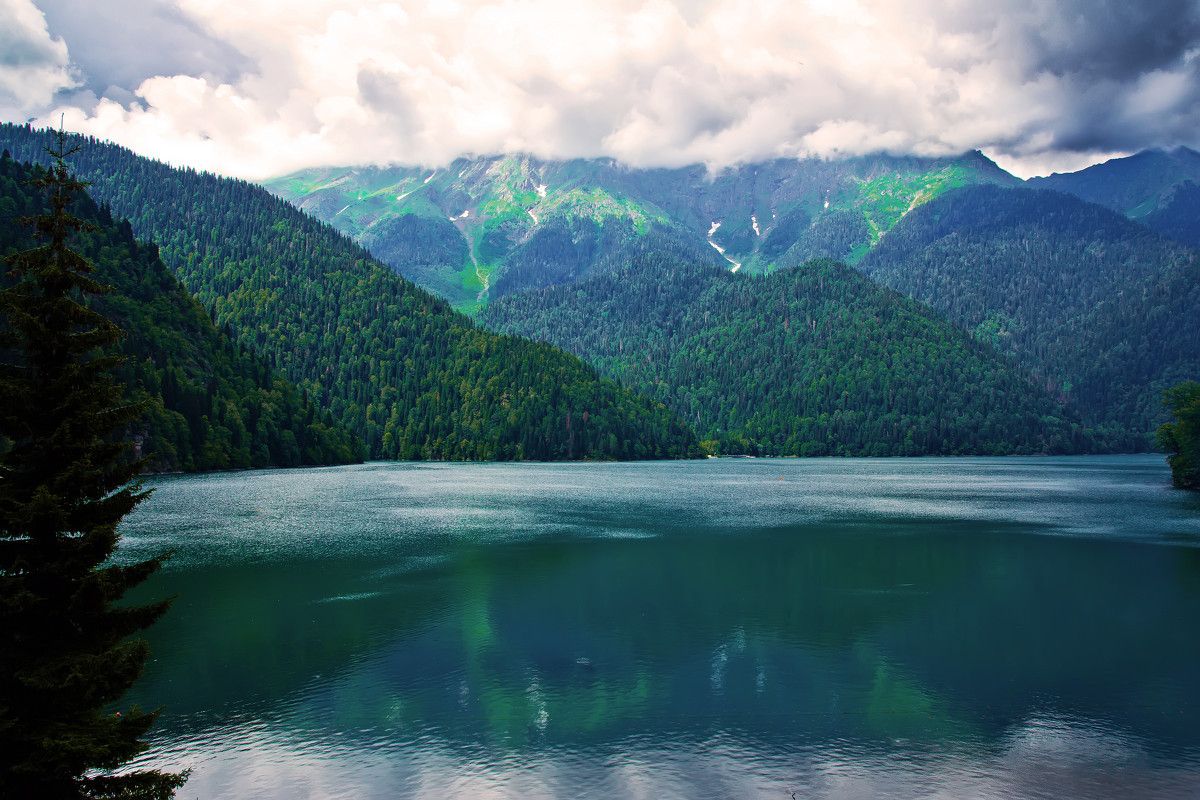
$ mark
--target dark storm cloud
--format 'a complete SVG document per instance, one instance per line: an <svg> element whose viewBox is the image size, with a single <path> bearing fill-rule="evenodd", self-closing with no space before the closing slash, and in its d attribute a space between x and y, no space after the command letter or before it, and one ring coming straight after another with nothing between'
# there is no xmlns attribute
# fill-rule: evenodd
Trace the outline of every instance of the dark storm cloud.
<svg viewBox="0 0 1200 800"><path fill-rule="evenodd" d="M1133 78L1146 72L1178 65L1200 39L1200 4L1190 0L1162 0L1146 2L1130 2L1126 0L1086 0L1072 3L1053 3L1042 24L1031 25L1027 30L1029 48L1034 57L1029 65L1031 73L1048 72L1060 76L1073 74L1095 79L1123 80ZM1042 22L1041 15L1034 15L1034 22Z"/></svg>
<svg viewBox="0 0 1200 800"><path fill-rule="evenodd" d="M50 34L65 40L73 63L78 68L85 88L98 95L120 95L119 90L133 91L148 77L182 75L212 78L219 82L231 82L254 66L252 61L232 46L211 36L197 23L163 0L36 0L36 5L44 13Z"/></svg>
<svg viewBox="0 0 1200 800"><path fill-rule="evenodd" d="M912 0L907 10L935 22L930 62L964 77L983 63L1008 73L1012 89L1027 88L1031 105L1040 103L1041 110L990 143L997 153L1019 157L1039 152L1096 153L1130 152L1152 146L1197 143L1200 101L1200 0L1010 0L1006 3L977 0Z"/></svg>

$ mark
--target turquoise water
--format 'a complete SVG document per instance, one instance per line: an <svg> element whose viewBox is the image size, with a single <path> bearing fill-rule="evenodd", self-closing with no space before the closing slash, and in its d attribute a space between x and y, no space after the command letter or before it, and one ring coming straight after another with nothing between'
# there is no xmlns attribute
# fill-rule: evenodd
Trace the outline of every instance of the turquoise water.
<svg viewBox="0 0 1200 800"><path fill-rule="evenodd" d="M123 552L130 559L175 547L175 557L138 596L180 595L171 612L148 635L156 655L128 701L165 709L142 765L194 770L179 798L609 797L1188 798L1200 795L1200 498L1173 490L1161 456L1045 459L732 460L674 463L533 465L397 464L159 478L154 496L125 522Z"/></svg>

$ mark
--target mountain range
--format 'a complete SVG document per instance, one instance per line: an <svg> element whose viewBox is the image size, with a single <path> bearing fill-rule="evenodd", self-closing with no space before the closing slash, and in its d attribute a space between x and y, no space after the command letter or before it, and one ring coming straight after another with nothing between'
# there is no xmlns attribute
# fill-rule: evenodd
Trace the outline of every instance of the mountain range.
<svg viewBox="0 0 1200 800"><path fill-rule="evenodd" d="M126 218L133 235L155 241L159 257L237 343L295 382L324 414L362 439L367 457L411 459L668 458L698 454L694 433L665 407L599 376L593 367L546 344L489 333L379 262L346 237L246 182L171 167L135 155L124 148L80 137L68 137L67 145L80 147L70 164L115 218ZM1 125L0 146L19 160L44 160L54 134L25 126Z"/></svg>
<svg viewBox="0 0 1200 800"><path fill-rule="evenodd" d="M309 169L265 182L267 189L360 242L383 261L468 313L510 293L582 279L627 244L652 230L669 231L682 241L709 243L714 261L736 271L765 272L823 256L855 264L904 216L953 188L977 185L1053 189L1102 205L1192 247L1200 243L1200 154L1182 146L1171 151L1151 150L1072 173L1021 181L976 151L949 158L870 156L833 161L781 159L711 172L702 165L677 169L635 169L607 159L552 162L521 154L457 160L443 169L354 167Z"/></svg>
<svg viewBox="0 0 1200 800"><path fill-rule="evenodd" d="M815 256L855 261L910 209L956 186L984 183L1016 185L1020 182L977 152L955 158L897 158L878 156L836 161L781 159L710 174L703 166L675 169L633 169L608 159L553 162L522 155L461 159L438 171L396 167L306 170L265 183L268 190L359 241L375 255L465 311L474 311L489 301L518 291L582 279L624 246L652 231L667 232L681 240L710 245L710 261L736 271L767 272L779 263L794 265Z"/></svg>
<svg viewBox="0 0 1200 800"><path fill-rule="evenodd" d="M607 160L552 162L521 155L463 159L438 170L399 167L310 169L266 184L283 202L251 184L168 167L93 139L76 165L115 214L129 217L134 233L159 240L164 261L236 340L293 379L335 420L361 437L371 458L510 458L655 457L711 452L789 455L857 455L1098 452L1146 449L1162 416L1160 396L1172 382L1200 374L1196 251L1171 231L1196 229L1185 202L1192 151L1166 152L1153 181L1120 164L1106 178L1111 197L1137 197L1137 183L1162 187L1152 211L1143 201L1118 212L1063 192L1033 189L976 152L953 158L872 156L839 161L779 160L712 173L704 168L636 169ZM36 158L40 131L3 125L0 142L20 158Z"/></svg>

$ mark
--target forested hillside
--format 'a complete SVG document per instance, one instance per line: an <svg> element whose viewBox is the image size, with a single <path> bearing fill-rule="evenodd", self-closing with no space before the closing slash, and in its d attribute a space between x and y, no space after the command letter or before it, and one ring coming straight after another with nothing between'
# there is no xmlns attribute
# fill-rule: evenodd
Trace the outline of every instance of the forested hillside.
<svg viewBox="0 0 1200 800"><path fill-rule="evenodd" d="M115 215L130 217L135 234L157 240L164 261L239 343L261 354L302 387L320 408L361 436L371 458L476 459L657 458L688 456L698 452L692 431L662 405L600 378L592 367L547 345L493 334L479 329L440 300L408 282L339 233L249 183L169 167L96 140L68 137L68 144L84 145L72 162L82 179L93 181L93 195L110 204ZM0 144L21 158L39 158L50 134L20 126L0 126Z"/></svg>
<svg viewBox="0 0 1200 800"><path fill-rule="evenodd" d="M123 433L135 443L136 455L150 455L152 470L197 470L340 463L361 460L364 451L358 439L313 406L301 392L260 359L238 347L215 327L208 315L161 262L156 245L136 241L127 222L116 223L108 211L81 196L71 212L96 227L79 235L72 247L92 261L98 282L114 287L114 291L94 301L96 307L127 332L116 348L126 359L116 375L126 387L126 401L147 402L146 412ZM46 200L28 184L34 170L11 159L6 151L0 159L0 258L36 245L19 219L43 212ZM13 280L4 265L3 281Z"/></svg>
<svg viewBox="0 0 1200 800"><path fill-rule="evenodd" d="M1101 445L1051 398L981 344L917 303L877 286L846 266L825 259L763 277L733 274L722 268L685 262L659 252L649 243L623 266L576 284L505 298L481 312L480 321L496 329L545 339L589 360L604 372L653 395L690 421L710 447L728 453L787 455L895 455L1089 452Z"/></svg>
<svg viewBox="0 0 1200 800"><path fill-rule="evenodd" d="M1200 154L1184 146L1169 150L1155 149L1143 151L1127 157L1113 159L1076 172L1031 178L1027 183L1028 187L1066 192L1087 201L1103 205L1164 235L1191 246L1200 246Z"/></svg>
<svg viewBox="0 0 1200 800"><path fill-rule="evenodd" d="M1168 240L1110 210L1058 192L972 187L951 192L906 216L858 266L867 275L938 310L1019 361L1050 391L1076 404L1090 421L1129 429L1129 448L1147 441L1163 418L1162 390L1200 374L1200 261L1196 251Z"/></svg>
<svg viewBox="0 0 1200 800"><path fill-rule="evenodd" d="M1190 246L1200 248L1200 183L1187 181L1173 187L1161 206L1137 221L1169 238Z"/></svg>

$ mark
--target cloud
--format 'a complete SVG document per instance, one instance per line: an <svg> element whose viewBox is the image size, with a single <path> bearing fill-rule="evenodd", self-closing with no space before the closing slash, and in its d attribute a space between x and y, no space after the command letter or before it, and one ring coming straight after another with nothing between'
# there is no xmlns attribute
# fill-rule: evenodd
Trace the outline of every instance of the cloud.
<svg viewBox="0 0 1200 800"><path fill-rule="evenodd" d="M113 0L142 21L122 32L118 23L59 22L68 0L40 0L93 96L64 94L43 105L47 121L65 112L68 126L121 142L144 154L253 179L315 164L398 163L438 166L461 154L523 151L553 158L611 156L636 165L728 164L777 156L846 155L878 150L933 155L979 148L1023 174L1080 164L1153 145L1200 144L1200 0L828 0L398 0L362 0L349 8L339 0ZM44 29L21 40L54 44Z"/></svg>
<svg viewBox="0 0 1200 800"><path fill-rule="evenodd" d="M183 75L206 78L219 82L232 81L254 66L250 60L229 44L208 34L198 20L184 14L168 0L105 0L101 2L81 2L77 0L35 0L45 15L50 33L69 44L71 59L84 79L84 88L99 96L110 94L125 98L150 77Z"/></svg>
<svg viewBox="0 0 1200 800"><path fill-rule="evenodd" d="M43 110L57 92L75 87L76 80L69 67L66 44L60 39L50 37L43 14L28 0L0 0L0 114L5 118L24 122L28 113Z"/></svg>

